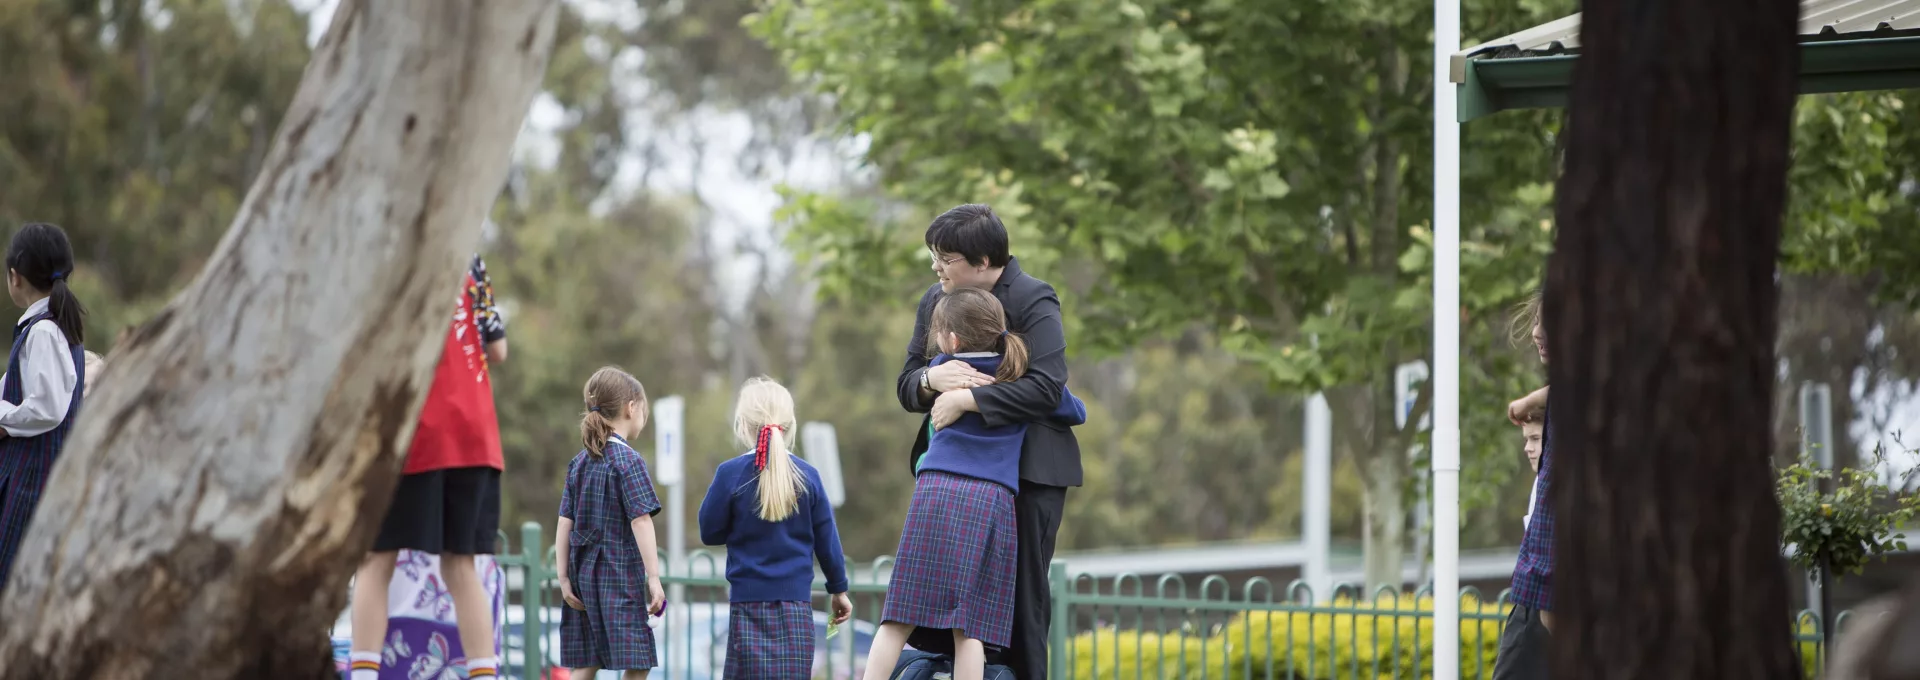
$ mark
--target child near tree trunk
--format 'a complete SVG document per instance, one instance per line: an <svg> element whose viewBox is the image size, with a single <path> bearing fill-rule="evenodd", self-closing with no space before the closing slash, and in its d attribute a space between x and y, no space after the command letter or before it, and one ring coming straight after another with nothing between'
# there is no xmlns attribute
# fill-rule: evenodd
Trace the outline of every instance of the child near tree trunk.
<svg viewBox="0 0 1920 680"><path fill-rule="evenodd" d="M14 235L6 254L7 282L11 301L26 310L15 326L12 347L4 379L0 381L0 500L0 585L4 587L56 459L73 426L88 380L83 323L86 312L66 282L74 269L73 250L64 231L52 224L24 224Z"/></svg>
<svg viewBox="0 0 1920 680"><path fill-rule="evenodd" d="M621 369L606 367L594 373L582 391L586 409L581 424L583 450L574 457L567 474L556 532L556 560L563 570L558 582L567 608L562 610L562 663L572 669L570 677L590 680L601 669L624 671L625 680L644 680L658 663L649 617L663 612L665 605L653 518L662 509L643 458L627 442L645 429L648 401L642 383Z"/></svg>

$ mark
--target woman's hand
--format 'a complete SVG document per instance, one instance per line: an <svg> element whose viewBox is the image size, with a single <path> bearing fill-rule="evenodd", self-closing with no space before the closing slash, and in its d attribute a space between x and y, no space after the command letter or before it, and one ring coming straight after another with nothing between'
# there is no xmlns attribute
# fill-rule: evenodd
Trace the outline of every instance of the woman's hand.
<svg viewBox="0 0 1920 680"><path fill-rule="evenodd" d="M947 428L969 411L977 411L977 404L970 389L942 393L937 397L929 415L934 429L938 430Z"/></svg>
<svg viewBox="0 0 1920 680"><path fill-rule="evenodd" d="M832 594L830 604L832 615L831 622L836 625L843 624L850 620L853 610L853 606L847 593Z"/></svg>
<svg viewBox="0 0 1920 680"><path fill-rule="evenodd" d="M993 377L980 372L964 361L953 360L927 369L928 383L935 393L944 393L993 384L995 381Z"/></svg>
<svg viewBox="0 0 1920 680"><path fill-rule="evenodd" d="M570 607L576 610L585 611L584 603L578 598L573 589L570 580L566 576L561 576L558 580L559 587L565 603Z"/></svg>

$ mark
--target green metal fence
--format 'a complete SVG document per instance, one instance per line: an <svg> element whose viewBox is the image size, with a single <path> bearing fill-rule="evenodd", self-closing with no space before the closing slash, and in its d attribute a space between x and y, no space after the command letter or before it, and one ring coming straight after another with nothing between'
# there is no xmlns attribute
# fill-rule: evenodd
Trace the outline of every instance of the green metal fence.
<svg viewBox="0 0 1920 680"><path fill-rule="evenodd" d="M1263 578L1249 579L1236 588L1216 575L1192 583L1176 574L1157 578L1070 576L1067 564L1054 563L1051 588L1054 624L1050 642L1050 677L1059 680L1193 679L1198 680L1431 678L1433 598L1428 588L1407 595L1384 587L1368 595L1360 588L1340 585L1327 600L1317 600L1302 582L1280 588ZM697 550L688 556L685 574L668 569L662 580L669 589L669 610L657 630L661 667L651 676L656 680L720 680L724 668L727 594L723 557ZM558 599L552 551L536 522L523 525L519 550L498 556L510 585L506 671L508 677L548 680L557 658ZM890 558L881 558L867 565L848 565L856 618L825 644L816 678L860 678L868 643L880 616ZM1505 592L1490 600L1471 587L1460 592L1461 678L1491 679L1500 630L1509 607ZM1796 636L1809 678L1824 661L1818 615L1802 611L1796 619ZM816 588L817 624L824 629L826 595ZM1842 613L1835 622L1844 628L1848 614Z"/></svg>

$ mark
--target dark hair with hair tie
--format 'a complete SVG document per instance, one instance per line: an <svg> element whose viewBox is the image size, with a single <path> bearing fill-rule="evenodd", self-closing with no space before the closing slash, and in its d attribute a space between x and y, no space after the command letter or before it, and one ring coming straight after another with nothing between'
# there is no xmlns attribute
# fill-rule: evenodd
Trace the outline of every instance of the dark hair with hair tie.
<svg viewBox="0 0 1920 680"><path fill-rule="evenodd" d="M66 233L59 226L43 223L27 223L15 231L6 255L6 266L29 286L48 295L49 313L68 341L75 345L84 345L84 320L87 312L66 282L74 267L74 252Z"/></svg>

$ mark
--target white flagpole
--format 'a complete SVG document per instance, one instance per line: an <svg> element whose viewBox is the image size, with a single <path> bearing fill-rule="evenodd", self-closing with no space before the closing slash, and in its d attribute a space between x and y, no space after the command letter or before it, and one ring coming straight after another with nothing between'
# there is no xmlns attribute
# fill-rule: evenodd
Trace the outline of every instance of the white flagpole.
<svg viewBox="0 0 1920 680"><path fill-rule="evenodd" d="M1432 438L1434 570L1434 678L1441 680L1457 680L1460 671L1459 514L1460 263L1459 203L1460 125L1457 120L1457 91L1450 78L1450 59L1460 44L1460 0L1435 0L1434 55L1434 213L1433 422Z"/></svg>

